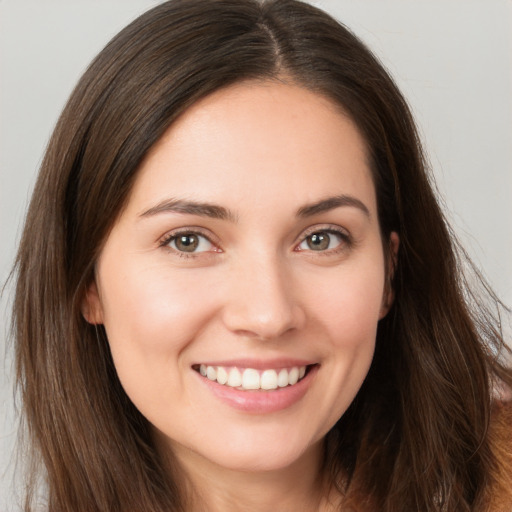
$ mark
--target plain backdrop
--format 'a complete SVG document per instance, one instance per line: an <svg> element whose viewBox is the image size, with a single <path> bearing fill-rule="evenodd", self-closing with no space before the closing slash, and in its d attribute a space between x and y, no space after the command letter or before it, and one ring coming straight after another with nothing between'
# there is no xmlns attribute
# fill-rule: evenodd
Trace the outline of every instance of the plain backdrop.
<svg viewBox="0 0 512 512"><path fill-rule="evenodd" d="M322 0L313 3L322 7L348 26L371 47L394 77L410 102L426 146L448 217L473 258L505 303L512 305L512 119L512 0ZM31 190L49 135L71 90L88 63L113 35L136 16L159 2L154 0L0 0L0 282L7 280ZM12 486L14 465L13 450L16 431L12 385L12 355L6 343L9 318L9 285L1 301L0 352L3 358L0 371L0 511L18 510Z"/></svg>

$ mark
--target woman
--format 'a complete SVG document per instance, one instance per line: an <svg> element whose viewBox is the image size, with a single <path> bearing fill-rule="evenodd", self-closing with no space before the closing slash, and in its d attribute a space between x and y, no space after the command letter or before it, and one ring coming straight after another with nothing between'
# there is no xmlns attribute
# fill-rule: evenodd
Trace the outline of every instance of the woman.
<svg viewBox="0 0 512 512"><path fill-rule="evenodd" d="M499 357L506 350L497 323L466 286L451 236L431 188L411 114L393 82L368 50L348 31L316 8L294 1L186 0L163 3L128 26L95 59L74 91L52 137L32 199L17 260L17 284L14 314L18 371L28 428L47 475L49 511L287 510L438 511L508 510L512 507L505 396L512 383L512 372Z"/></svg>

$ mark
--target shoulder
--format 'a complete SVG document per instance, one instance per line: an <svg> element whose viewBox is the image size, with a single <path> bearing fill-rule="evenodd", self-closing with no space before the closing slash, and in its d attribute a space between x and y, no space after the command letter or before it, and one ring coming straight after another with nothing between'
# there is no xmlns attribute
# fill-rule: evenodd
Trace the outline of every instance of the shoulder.
<svg viewBox="0 0 512 512"><path fill-rule="evenodd" d="M486 511L491 512L512 512L512 401L502 402L494 402L489 433L492 447L496 460L496 465L489 489L487 502L489 505Z"/></svg>

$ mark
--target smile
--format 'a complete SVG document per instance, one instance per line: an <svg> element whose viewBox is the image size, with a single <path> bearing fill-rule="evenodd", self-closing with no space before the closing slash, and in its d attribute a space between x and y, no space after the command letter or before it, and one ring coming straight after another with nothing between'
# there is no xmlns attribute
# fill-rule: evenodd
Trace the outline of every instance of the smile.
<svg viewBox="0 0 512 512"><path fill-rule="evenodd" d="M194 368L197 371L204 377L210 380L227 387L235 388L239 390L273 390L293 386L303 378L307 372L307 366L295 366L288 368L258 370L251 368L245 368L218 366L213 366L202 364Z"/></svg>

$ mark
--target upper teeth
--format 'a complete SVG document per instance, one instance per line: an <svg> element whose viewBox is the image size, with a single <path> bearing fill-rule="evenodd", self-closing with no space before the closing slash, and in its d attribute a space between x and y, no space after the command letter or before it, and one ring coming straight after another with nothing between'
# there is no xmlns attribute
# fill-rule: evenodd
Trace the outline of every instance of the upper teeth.
<svg viewBox="0 0 512 512"><path fill-rule="evenodd" d="M235 367L212 366L201 364L199 370L201 374L211 380L227 386L247 390L258 390L256 389L270 390L295 384L306 374L306 366L295 367L279 369L267 369L259 371L251 368L240 369Z"/></svg>

